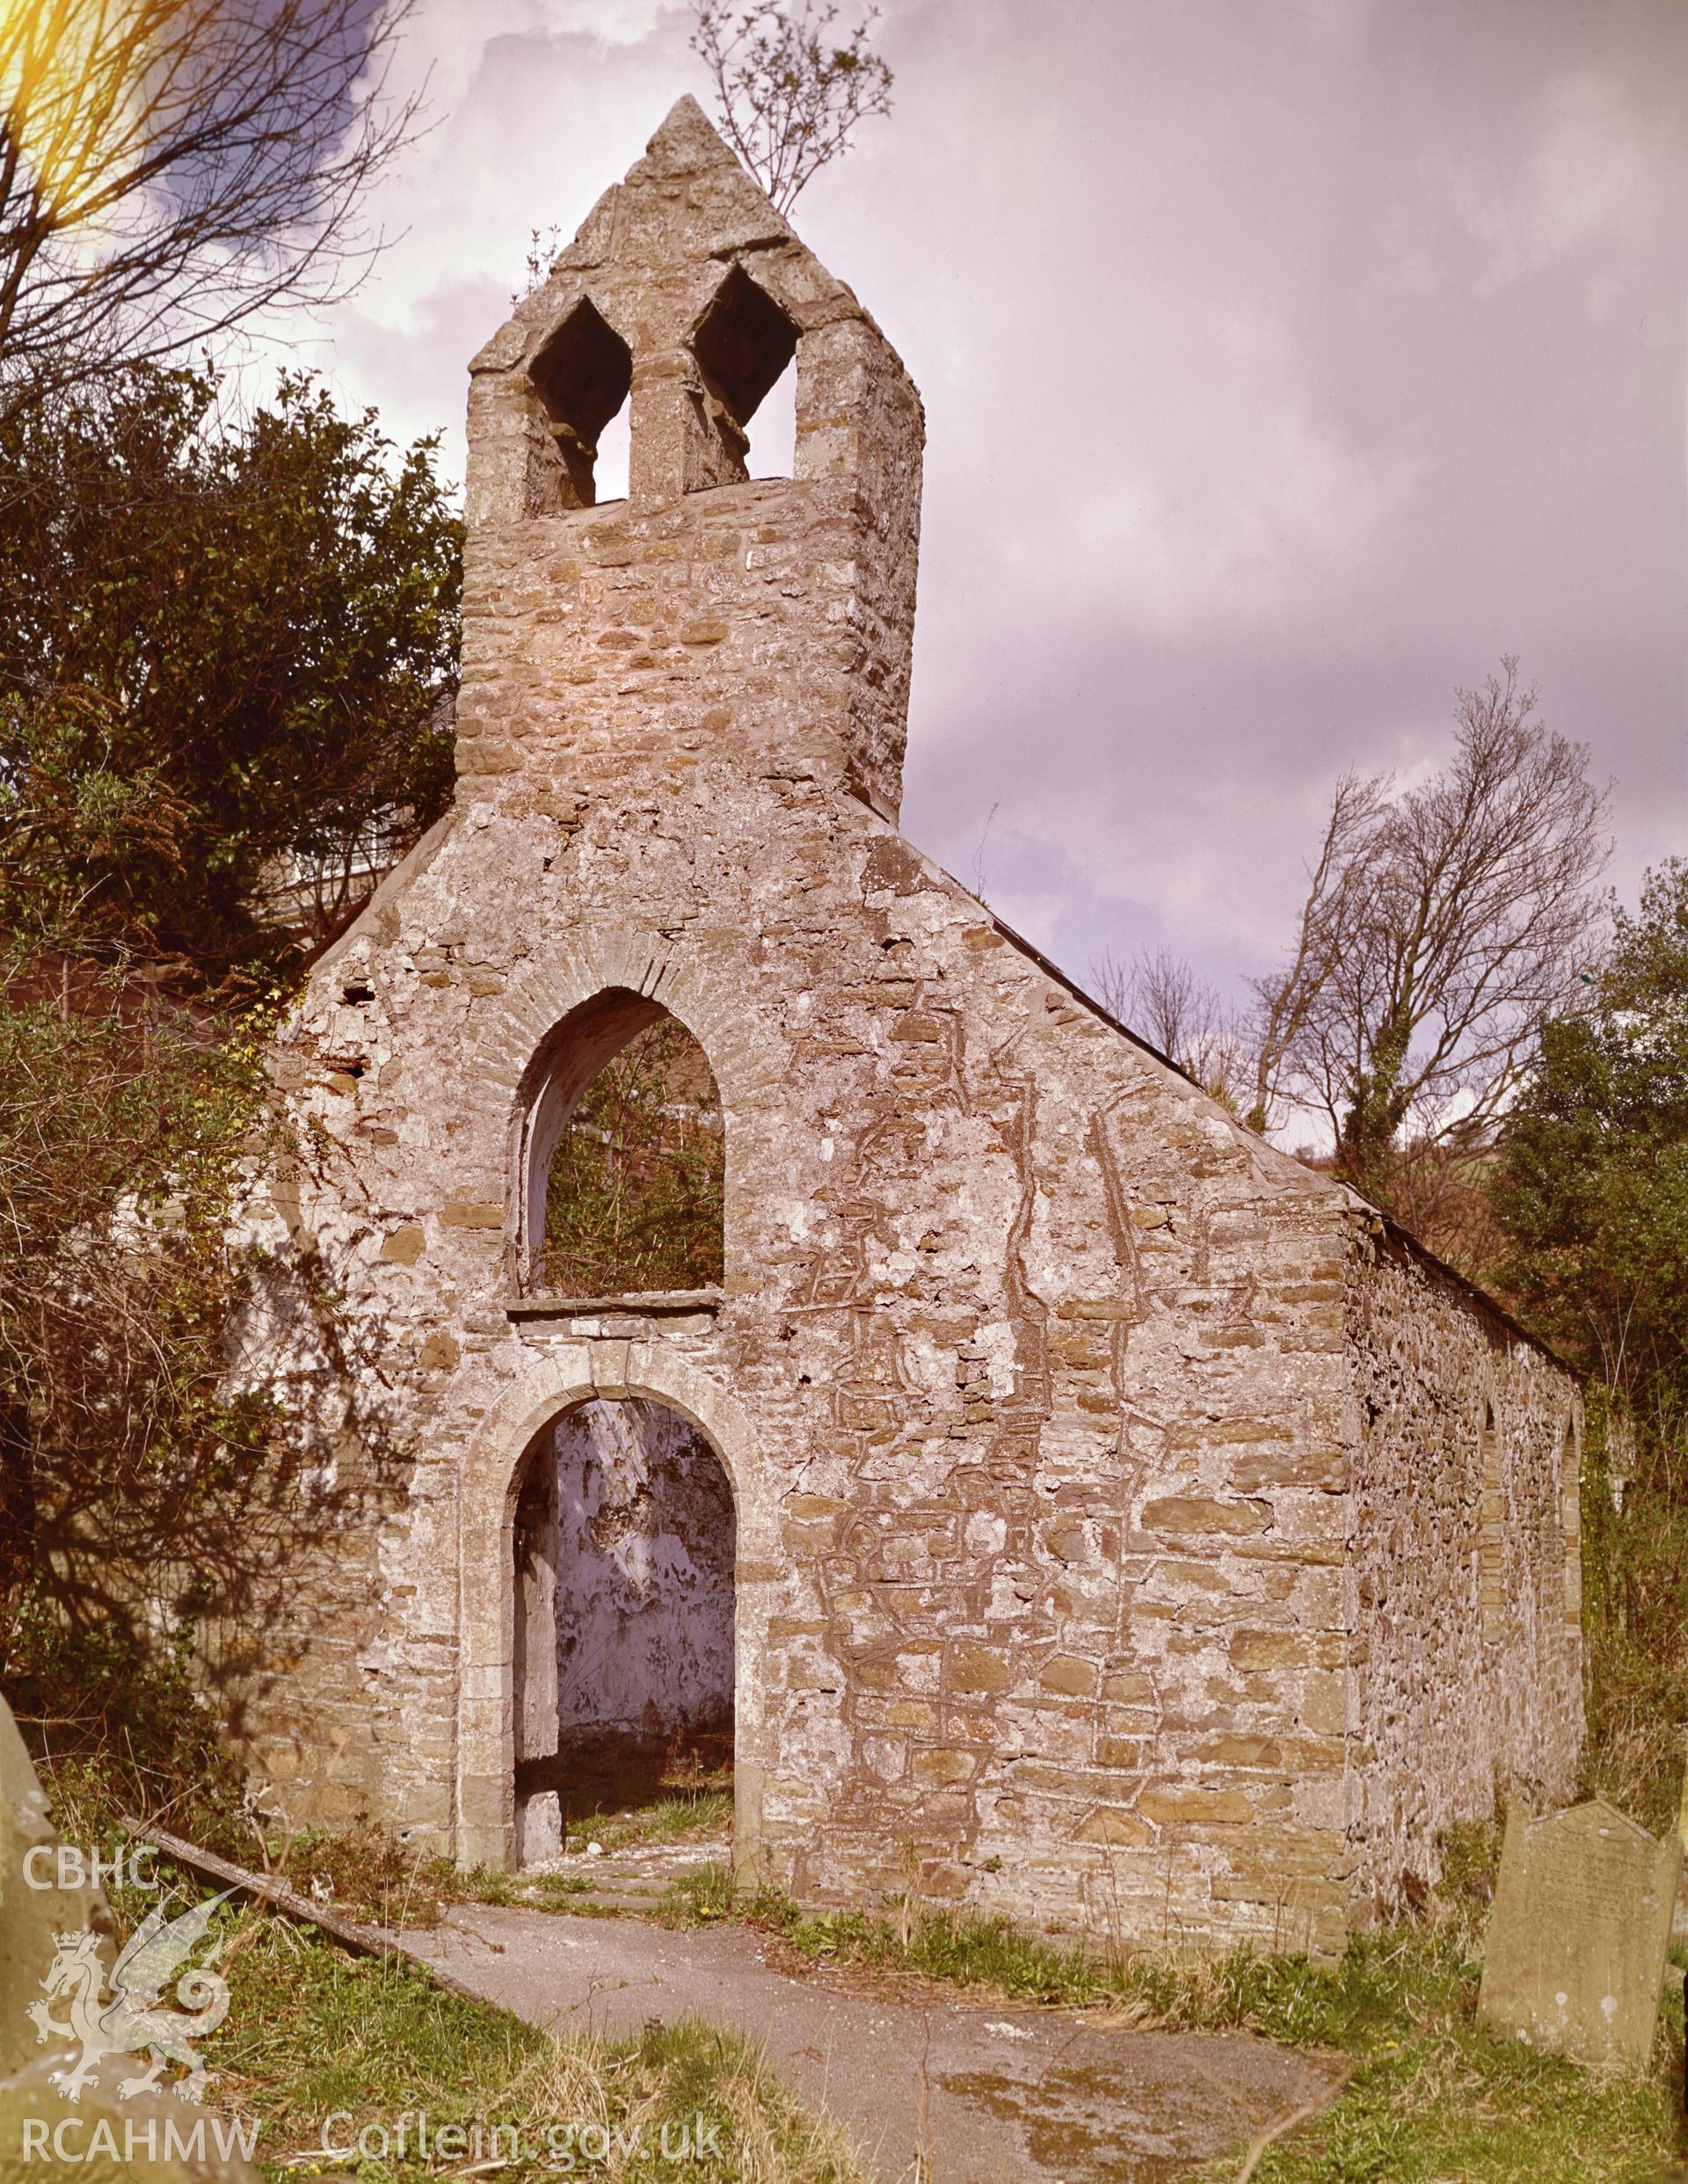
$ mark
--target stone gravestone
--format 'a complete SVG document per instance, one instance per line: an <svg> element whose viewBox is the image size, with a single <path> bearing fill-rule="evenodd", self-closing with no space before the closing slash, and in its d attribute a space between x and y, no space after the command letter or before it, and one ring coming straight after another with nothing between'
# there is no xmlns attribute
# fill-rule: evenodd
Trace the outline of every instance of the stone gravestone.
<svg viewBox="0 0 1688 2184"><path fill-rule="evenodd" d="M1489 1925L1478 2013L1505 2034L1563 2052L1591 2066L1641 2067L1650 2051L1659 2006L1683 1849L1676 1838L1661 1843L1604 1801L1597 1800L1537 1820L1513 1810L1507 1822L1498 1885Z"/></svg>
<svg viewBox="0 0 1688 2184"><path fill-rule="evenodd" d="M0 1698L0 2079L37 2059L40 2042L25 2006L40 1995L40 1980L54 1955L59 1933L92 1928L109 1938L113 1928L101 1899L87 1886L31 1888L25 1869L31 1853L47 1860L47 1873L56 1882L52 1862L59 1841L49 1818L47 1802L7 1704Z"/></svg>
<svg viewBox="0 0 1688 2184"><path fill-rule="evenodd" d="M107 2058L107 2066L72 2105L53 2079L76 2059L75 2045L40 2039L28 2012L43 1996L43 1982L60 1944L91 1931L98 1936L106 1969L113 1953L112 1918L100 1889L78 1883L59 1885L58 1837L50 1822L47 1802L6 1702L0 1697L0 2184L47 2184L71 2173L81 2184L259 2184L255 2170L237 2155L220 2156L208 2136L195 2151L193 2134L204 2112L161 2092L123 2097L120 2084L127 2071L141 2069L145 2057L127 2052ZM188 2138L187 2151L172 2151L171 2125Z"/></svg>

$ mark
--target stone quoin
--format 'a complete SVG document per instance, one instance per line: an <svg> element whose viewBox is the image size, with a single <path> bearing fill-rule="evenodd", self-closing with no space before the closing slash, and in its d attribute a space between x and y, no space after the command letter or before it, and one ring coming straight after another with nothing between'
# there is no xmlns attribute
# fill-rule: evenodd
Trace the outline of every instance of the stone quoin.
<svg viewBox="0 0 1688 2184"><path fill-rule="evenodd" d="M922 405L894 350L849 290L819 265L688 98L471 367L463 652L455 802L316 968L275 1055L301 1153L272 1190L278 1267L308 1254L336 1291L343 1326L333 1491L355 1511L304 1559L252 1706L254 1763L298 1815L330 1824L364 1811L418 1846L504 1867L518 1855L517 1770L575 1723L647 1711L657 1728L730 1717L739 1871L807 1900L878 1905L906 1892L1072 1933L1331 1949L1435 1871L1438 1830L1490 1812L1497 1778L1537 1808L1571 1793L1582 1741L1576 1384L1546 1353L1345 1187L1271 1147L1086 997L898 831L920 517ZM586 1085L631 1037L671 1019L699 1043L717 1089L725 1168L717 1278L676 1294L549 1292L542 1248L548 1162ZM795 475L752 479L744 459L757 405L796 358ZM595 506L598 437L624 403L631 412L629 497ZM309 1343L279 1295L265 1341Z"/></svg>

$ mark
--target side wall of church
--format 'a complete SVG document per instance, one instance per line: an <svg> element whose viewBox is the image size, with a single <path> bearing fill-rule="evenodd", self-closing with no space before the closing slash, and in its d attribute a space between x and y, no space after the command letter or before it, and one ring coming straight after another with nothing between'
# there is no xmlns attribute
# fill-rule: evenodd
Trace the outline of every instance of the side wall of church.
<svg viewBox="0 0 1688 2184"><path fill-rule="evenodd" d="M1582 1420L1575 1380L1455 1283L1372 1223L1350 1263L1347 1321L1359 1419L1351 1511L1351 1612L1357 1633L1356 1827L1360 1880L1383 1911L1440 1872L1437 1835L1452 1824L1489 1818L1499 1791L1540 1811L1573 1795L1583 1738L1578 1476Z"/></svg>

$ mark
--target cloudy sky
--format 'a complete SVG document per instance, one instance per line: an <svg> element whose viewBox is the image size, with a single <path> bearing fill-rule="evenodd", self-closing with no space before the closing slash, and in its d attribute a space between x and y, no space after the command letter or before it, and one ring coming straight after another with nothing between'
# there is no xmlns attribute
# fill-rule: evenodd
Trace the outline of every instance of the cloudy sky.
<svg viewBox="0 0 1688 2184"><path fill-rule="evenodd" d="M1645 863L1688 847L1688 486L1684 427L1688 280L1688 7L1670 0L887 0L879 43L896 71L895 110L798 201L799 232L876 313L925 393L929 433L906 830L1079 975L1105 950L1169 943L1225 986L1272 961L1285 939L1333 779L1344 767L1426 773L1448 753L1453 693L1517 653L1551 724L1590 746L1595 772L1614 779L1615 878L1630 897ZM434 126L386 182L375 216L397 236L368 286L298 340L305 356L402 437L440 427L458 477L466 360L506 312L535 228L571 232L684 90L709 91L688 45L688 10L641 0L420 0L402 68L426 85Z"/></svg>

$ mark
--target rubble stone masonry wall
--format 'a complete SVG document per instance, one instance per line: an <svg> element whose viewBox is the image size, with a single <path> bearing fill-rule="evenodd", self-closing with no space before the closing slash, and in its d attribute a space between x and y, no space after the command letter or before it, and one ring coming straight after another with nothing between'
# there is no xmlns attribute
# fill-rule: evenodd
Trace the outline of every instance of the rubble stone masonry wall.
<svg viewBox="0 0 1688 2184"><path fill-rule="evenodd" d="M636 1395L668 1404L702 1430L736 1499L736 1852L743 1867L807 1899L875 1904L903 1891L1102 1935L1338 1947L1446 1816L1473 1809L1497 1755L1552 1794L1569 1780L1580 1724L1549 1475L1571 1384L1407 1251L1377 1243L1352 1194L1270 1147L1072 989L896 831L918 514L920 405L883 335L804 253L686 101L540 292L477 362L457 802L321 965L276 1053L301 1154L274 1194L279 1264L315 1254L341 1303L345 1416L332 1481L363 1512L338 1552L303 1569L256 1758L297 1808L331 1819L358 1809L471 1861L513 1854L516 1473L535 1435L577 1402ZM524 1204L546 1086L656 1004L699 1039L720 1088L725 1147L724 1278L717 1293L586 1301L534 1292ZM747 481L681 337L727 272L749 270L789 315L800 371L797 477ZM615 508L570 504L580 448L535 411L535 370L586 296L631 353L635 491ZM1476 1671L1469 1423L1480 1381L1502 1416L1508 1636Z"/></svg>
<svg viewBox="0 0 1688 2184"><path fill-rule="evenodd" d="M1437 1834L1452 1823L1490 1818L1498 1789L1541 1812L1573 1795L1583 1736L1579 1474L1582 1419L1576 1382L1493 1309L1372 1221L1363 1228L1348 1271L1348 1320L1359 1427L1351 1511L1351 1616L1356 1634L1357 1827L1361 1875L1383 1908L1396 1904L1404 1884L1434 1880L1439 1870Z"/></svg>
<svg viewBox="0 0 1688 2184"><path fill-rule="evenodd" d="M360 1671L389 1750L378 1770L402 1821L443 1826L438 1783L413 1764L419 1724L446 1736L455 1698L454 1524L509 1524L500 1509L453 1510L471 1442L501 1393L551 1351L586 1351L594 1384L636 1389L618 1344L670 1352L724 1391L745 1419L753 1468L738 1470L740 1776L761 1791L748 1824L773 1876L808 1896L853 1896L907 1884L1051 1920L1267 1930L1291 1900L1315 1920L1336 1916L1344 1892L1344 1202L1082 1006L862 805L797 779L716 784L703 762L632 826L616 783L569 836L520 795L477 797L395 903L377 905L295 1031L296 1099L329 1180L345 1162L360 1184L308 1196L306 1217L347 1301L401 1351L417 1392L409 1521L383 1539L382 1639ZM692 1312L577 1314L517 1295L511 1113L528 1057L571 1009L608 986L636 985L661 997L710 1054L727 1118L726 1277L722 1298ZM530 1436L524 1417L503 1454L511 1472Z"/></svg>

